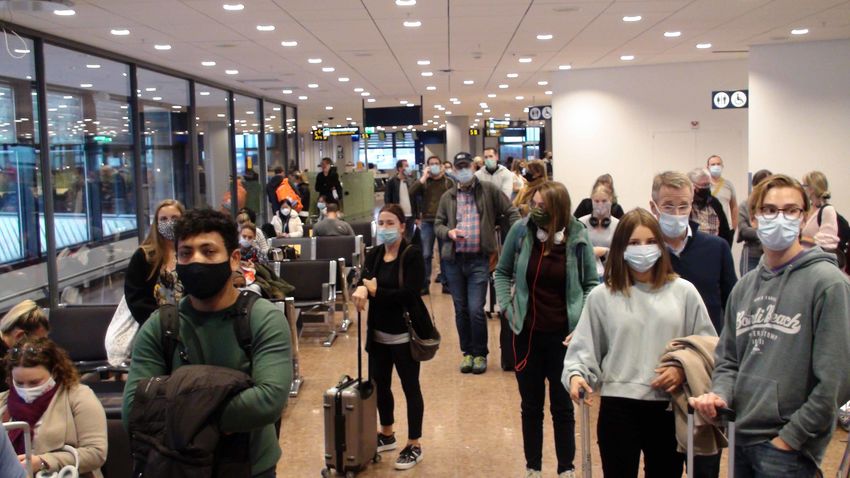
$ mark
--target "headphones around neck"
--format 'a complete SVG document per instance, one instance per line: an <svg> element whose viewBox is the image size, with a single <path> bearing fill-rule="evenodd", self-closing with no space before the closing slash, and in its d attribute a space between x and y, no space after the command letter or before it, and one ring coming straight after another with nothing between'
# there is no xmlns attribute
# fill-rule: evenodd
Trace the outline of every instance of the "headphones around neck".
<svg viewBox="0 0 850 478"><path fill-rule="evenodd" d="M601 227L606 228L610 227L611 221L610 217L606 217L601 220L601 221L597 218L593 216L591 216L589 220L589 224L593 227L598 227L601 225Z"/></svg>

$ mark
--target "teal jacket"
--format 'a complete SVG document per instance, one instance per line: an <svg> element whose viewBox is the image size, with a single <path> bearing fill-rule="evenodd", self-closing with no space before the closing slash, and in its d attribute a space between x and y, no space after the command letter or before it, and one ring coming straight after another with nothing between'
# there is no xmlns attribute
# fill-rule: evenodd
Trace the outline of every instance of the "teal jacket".
<svg viewBox="0 0 850 478"><path fill-rule="evenodd" d="M505 312L511 328L515 334L520 334L524 325L529 297L529 286L526 279L527 269L533 243L536 238L536 228L526 218L514 224L511 228L504 243L501 256L495 272L495 290L500 309ZM591 290L598 285L595 257L585 226L574 218L568 225L565 288L570 333L574 330L581 315L585 299Z"/></svg>

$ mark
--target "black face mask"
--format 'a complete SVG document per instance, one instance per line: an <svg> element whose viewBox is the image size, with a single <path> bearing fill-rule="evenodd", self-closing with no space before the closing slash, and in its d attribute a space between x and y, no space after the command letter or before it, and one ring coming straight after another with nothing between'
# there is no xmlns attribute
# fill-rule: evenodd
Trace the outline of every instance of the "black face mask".
<svg viewBox="0 0 850 478"><path fill-rule="evenodd" d="M710 196L710 192L709 188L695 188L694 193L694 202L698 204L703 205L708 202Z"/></svg>
<svg viewBox="0 0 850 478"><path fill-rule="evenodd" d="M179 279L186 293L198 299L207 299L217 294L226 286L230 285L229 281L233 273L230 264L230 259L223 262L214 264L204 263L177 264L176 269Z"/></svg>

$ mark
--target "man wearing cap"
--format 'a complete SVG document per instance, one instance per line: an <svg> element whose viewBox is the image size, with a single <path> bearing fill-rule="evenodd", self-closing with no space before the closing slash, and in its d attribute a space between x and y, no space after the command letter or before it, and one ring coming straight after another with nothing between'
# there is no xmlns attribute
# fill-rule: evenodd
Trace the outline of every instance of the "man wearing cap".
<svg viewBox="0 0 850 478"><path fill-rule="evenodd" d="M489 280L489 257L497 248L494 230L498 216L504 216L512 224L520 219L520 215L505 194L492 184L480 181L475 176L472 170L472 155L462 151L454 157L454 177L456 184L441 197L435 221L436 235L444 241L441 251L441 257L445 262L445 272L452 295L463 360L460 369L462 373L485 373L487 366L487 326L483 308Z"/></svg>

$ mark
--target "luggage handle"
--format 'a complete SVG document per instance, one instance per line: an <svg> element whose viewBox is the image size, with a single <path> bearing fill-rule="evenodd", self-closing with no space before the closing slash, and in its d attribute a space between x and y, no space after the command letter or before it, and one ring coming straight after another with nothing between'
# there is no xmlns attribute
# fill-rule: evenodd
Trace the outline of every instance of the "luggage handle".
<svg viewBox="0 0 850 478"><path fill-rule="evenodd" d="M25 447L25 467L28 477L33 476L32 465L32 450L30 425L26 422L21 421L5 422L3 425L7 431L12 430L19 429L23 431Z"/></svg>
<svg viewBox="0 0 850 478"><path fill-rule="evenodd" d="M591 449L590 426L590 414L589 405L585 402L586 394L585 388L580 388L578 393L579 405L581 409L582 419L581 425L582 443L582 474L583 478L592 478L592 460Z"/></svg>
<svg viewBox="0 0 850 478"><path fill-rule="evenodd" d="M735 458L735 429L736 413L733 409L726 407L716 407L717 416L721 419L721 424L725 422L727 426L728 454L728 477L734 476ZM688 435L687 446L687 471L689 474L694 473L694 443L695 423L694 414L695 410L692 405L688 402L687 411L687 431Z"/></svg>

